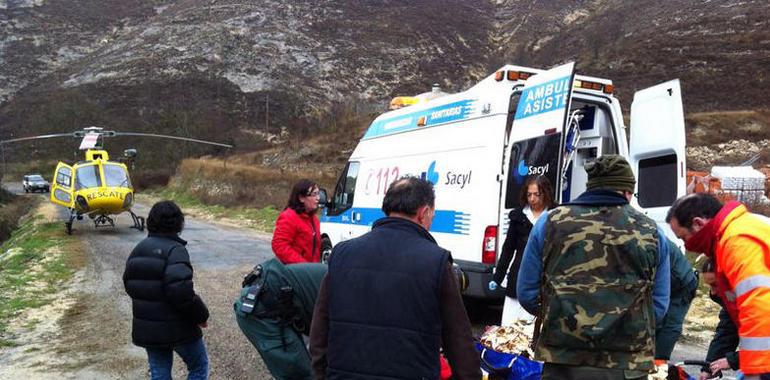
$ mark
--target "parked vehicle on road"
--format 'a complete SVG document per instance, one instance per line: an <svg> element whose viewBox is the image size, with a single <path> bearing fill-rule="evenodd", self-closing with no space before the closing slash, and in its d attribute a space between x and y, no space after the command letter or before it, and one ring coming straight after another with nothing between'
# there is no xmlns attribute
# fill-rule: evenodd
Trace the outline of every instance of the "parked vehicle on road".
<svg viewBox="0 0 770 380"><path fill-rule="evenodd" d="M44 192L50 192L50 186L49 182L44 179L41 175L37 174L32 174L23 176L23 188L26 193L39 191Z"/></svg>

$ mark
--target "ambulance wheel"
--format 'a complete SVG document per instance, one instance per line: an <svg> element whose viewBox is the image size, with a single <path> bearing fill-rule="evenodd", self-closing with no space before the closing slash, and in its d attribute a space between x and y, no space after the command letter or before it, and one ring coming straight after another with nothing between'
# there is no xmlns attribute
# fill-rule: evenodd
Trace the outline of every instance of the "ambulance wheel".
<svg viewBox="0 0 770 380"><path fill-rule="evenodd" d="M324 263L328 264L328 261L331 255L332 249L332 244L329 238L325 236L322 238L321 245L321 262Z"/></svg>

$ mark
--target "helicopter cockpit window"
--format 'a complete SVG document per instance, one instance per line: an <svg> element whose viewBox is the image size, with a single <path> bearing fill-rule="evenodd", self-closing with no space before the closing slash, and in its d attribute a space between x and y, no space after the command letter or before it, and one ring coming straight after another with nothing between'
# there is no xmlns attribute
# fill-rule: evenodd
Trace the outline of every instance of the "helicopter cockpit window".
<svg viewBox="0 0 770 380"><path fill-rule="evenodd" d="M87 188L97 187L101 186L101 181L99 173L98 165L89 165L78 168L76 172L76 190Z"/></svg>
<svg viewBox="0 0 770 380"><path fill-rule="evenodd" d="M119 165L109 164L105 164L103 167L104 177L107 187L130 187L130 181L127 173L125 169Z"/></svg>
<svg viewBox="0 0 770 380"><path fill-rule="evenodd" d="M70 169L66 167L63 167L57 171L56 179L55 179L57 184L66 188L69 188L71 185L71 178L72 174Z"/></svg>

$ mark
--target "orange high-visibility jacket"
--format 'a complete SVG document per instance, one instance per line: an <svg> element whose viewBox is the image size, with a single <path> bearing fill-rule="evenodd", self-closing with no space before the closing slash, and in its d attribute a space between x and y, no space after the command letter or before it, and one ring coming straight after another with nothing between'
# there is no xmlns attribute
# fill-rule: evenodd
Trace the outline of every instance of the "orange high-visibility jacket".
<svg viewBox="0 0 770 380"><path fill-rule="evenodd" d="M729 213L719 228L715 254L718 270L727 280L734 293L738 311L738 325L740 340L740 350L739 357L741 370L746 374L755 374L770 373L770 223L767 219L749 212L742 204Z"/></svg>

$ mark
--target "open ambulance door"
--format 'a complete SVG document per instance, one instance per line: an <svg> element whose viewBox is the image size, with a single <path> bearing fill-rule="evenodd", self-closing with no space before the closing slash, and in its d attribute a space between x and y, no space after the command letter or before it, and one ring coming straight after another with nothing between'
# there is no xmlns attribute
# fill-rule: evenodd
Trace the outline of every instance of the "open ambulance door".
<svg viewBox="0 0 770 380"><path fill-rule="evenodd" d="M74 208L73 187L73 168L65 163L59 162L56 168L52 185L51 184L50 198L51 202L69 208Z"/></svg>
<svg viewBox="0 0 770 380"><path fill-rule="evenodd" d="M631 109L630 142L630 163L637 177L636 194L632 203L661 225L669 237L674 237L665 221L666 213L673 202L685 194L685 178L686 174L684 118L680 84L679 80L672 80L635 93Z"/></svg>
<svg viewBox="0 0 770 380"><path fill-rule="evenodd" d="M563 170L562 166L566 165L564 145L565 125L568 120L575 73L575 63L571 62L539 73L527 79L519 97L508 138L508 145L504 154L501 199L499 210L496 245L498 255L501 253L509 225L509 213L511 209L526 206L520 203L520 194L527 191L524 187L530 177L542 176L548 179L554 191L553 199L558 202L560 196ZM482 264L495 264L495 260L486 259L482 256ZM488 241L485 237L485 248Z"/></svg>

